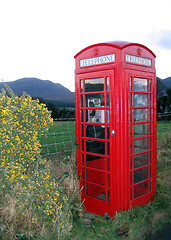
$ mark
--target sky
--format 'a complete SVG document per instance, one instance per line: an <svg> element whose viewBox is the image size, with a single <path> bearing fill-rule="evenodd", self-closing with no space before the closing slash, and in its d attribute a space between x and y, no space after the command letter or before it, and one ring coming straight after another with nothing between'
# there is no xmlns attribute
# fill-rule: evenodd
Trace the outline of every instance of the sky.
<svg viewBox="0 0 171 240"><path fill-rule="evenodd" d="M98 43L118 40L139 43L145 45L155 53L156 57L156 68L157 76L161 78L171 77L171 0L164 0L160 1L154 0L60 0L0 0L0 82L12 81L26 77L33 77L51 81L55 83L59 83L73 91L75 82L74 78L75 62L74 56L84 48L90 45Z"/></svg>

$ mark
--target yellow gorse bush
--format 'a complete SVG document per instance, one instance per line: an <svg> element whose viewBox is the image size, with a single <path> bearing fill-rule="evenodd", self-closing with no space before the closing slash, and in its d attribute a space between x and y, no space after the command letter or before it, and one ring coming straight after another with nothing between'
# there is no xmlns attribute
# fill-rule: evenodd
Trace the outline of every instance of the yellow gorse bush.
<svg viewBox="0 0 171 240"><path fill-rule="evenodd" d="M23 174L28 174L28 170L30 166L34 167L34 162L37 156L40 152L40 144L38 138L38 134L41 134L48 129L49 125L53 122L50 116L50 113L47 109L44 104L39 104L39 100L34 100L28 95L24 93L21 97L14 95L12 91L8 88L10 92L11 96L10 97L7 95L5 90L2 90L0 94L0 147L1 167L1 171L6 169L6 178L11 181L15 180L16 181L20 178L24 178Z"/></svg>
<svg viewBox="0 0 171 240"><path fill-rule="evenodd" d="M33 100L30 96L25 93L20 97L15 95L10 88L6 87L11 96L8 95L4 89L0 93L0 192L1 196L0 209L3 214L3 209L7 210L2 216L2 220L8 227L10 226L14 230L14 223L13 219L10 215L10 211L11 201L16 212L15 219L16 219L15 226L17 225L17 221L19 221L21 230L29 237L33 237L35 233L44 237L55 231L58 237L62 236L67 231L69 226L70 212L68 205L68 198L60 186L57 179L52 171L53 167L51 162L41 158L40 153L40 147L39 136L47 131L52 121L51 115L44 104L40 104L38 100ZM16 226L16 233L18 231Z"/></svg>

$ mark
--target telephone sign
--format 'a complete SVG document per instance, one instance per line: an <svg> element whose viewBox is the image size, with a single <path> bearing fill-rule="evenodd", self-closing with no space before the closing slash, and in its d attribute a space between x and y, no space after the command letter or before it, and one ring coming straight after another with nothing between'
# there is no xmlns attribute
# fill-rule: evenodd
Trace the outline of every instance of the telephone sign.
<svg viewBox="0 0 171 240"><path fill-rule="evenodd" d="M84 59L80 60L80 67L84 67L94 65L107 63L114 62L115 60L115 55L113 54L110 55L102 56L86 59Z"/></svg>
<svg viewBox="0 0 171 240"><path fill-rule="evenodd" d="M152 62L151 59L148 59L136 56L133 56L126 54L126 62L134 63L147 66L151 66Z"/></svg>

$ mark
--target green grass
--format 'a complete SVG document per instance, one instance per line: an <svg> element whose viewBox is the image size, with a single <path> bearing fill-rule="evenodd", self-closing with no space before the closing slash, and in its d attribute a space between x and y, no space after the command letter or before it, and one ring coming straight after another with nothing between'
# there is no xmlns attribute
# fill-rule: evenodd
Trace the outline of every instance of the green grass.
<svg viewBox="0 0 171 240"><path fill-rule="evenodd" d="M162 137L164 137L168 135L170 132L171 134L171 121L158 121L157 124L157 136L158 140Z"/></svg>

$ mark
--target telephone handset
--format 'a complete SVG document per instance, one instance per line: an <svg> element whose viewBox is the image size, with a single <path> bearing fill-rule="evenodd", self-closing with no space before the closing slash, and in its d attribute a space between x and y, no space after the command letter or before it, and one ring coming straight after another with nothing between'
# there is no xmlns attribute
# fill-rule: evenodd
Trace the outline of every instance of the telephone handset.
<svg viewBox="0 0 171 240"><path fill-rule="evenodd" d="M88 110L88 122L100 123L104 123L104 110L94 109L90 110ZM97 98L89 98L88 101L88 107L93 108L98 107L96 108L103 107L102 103L103 104L105 104L101 102L101 99L96 97Z"/></svg>

